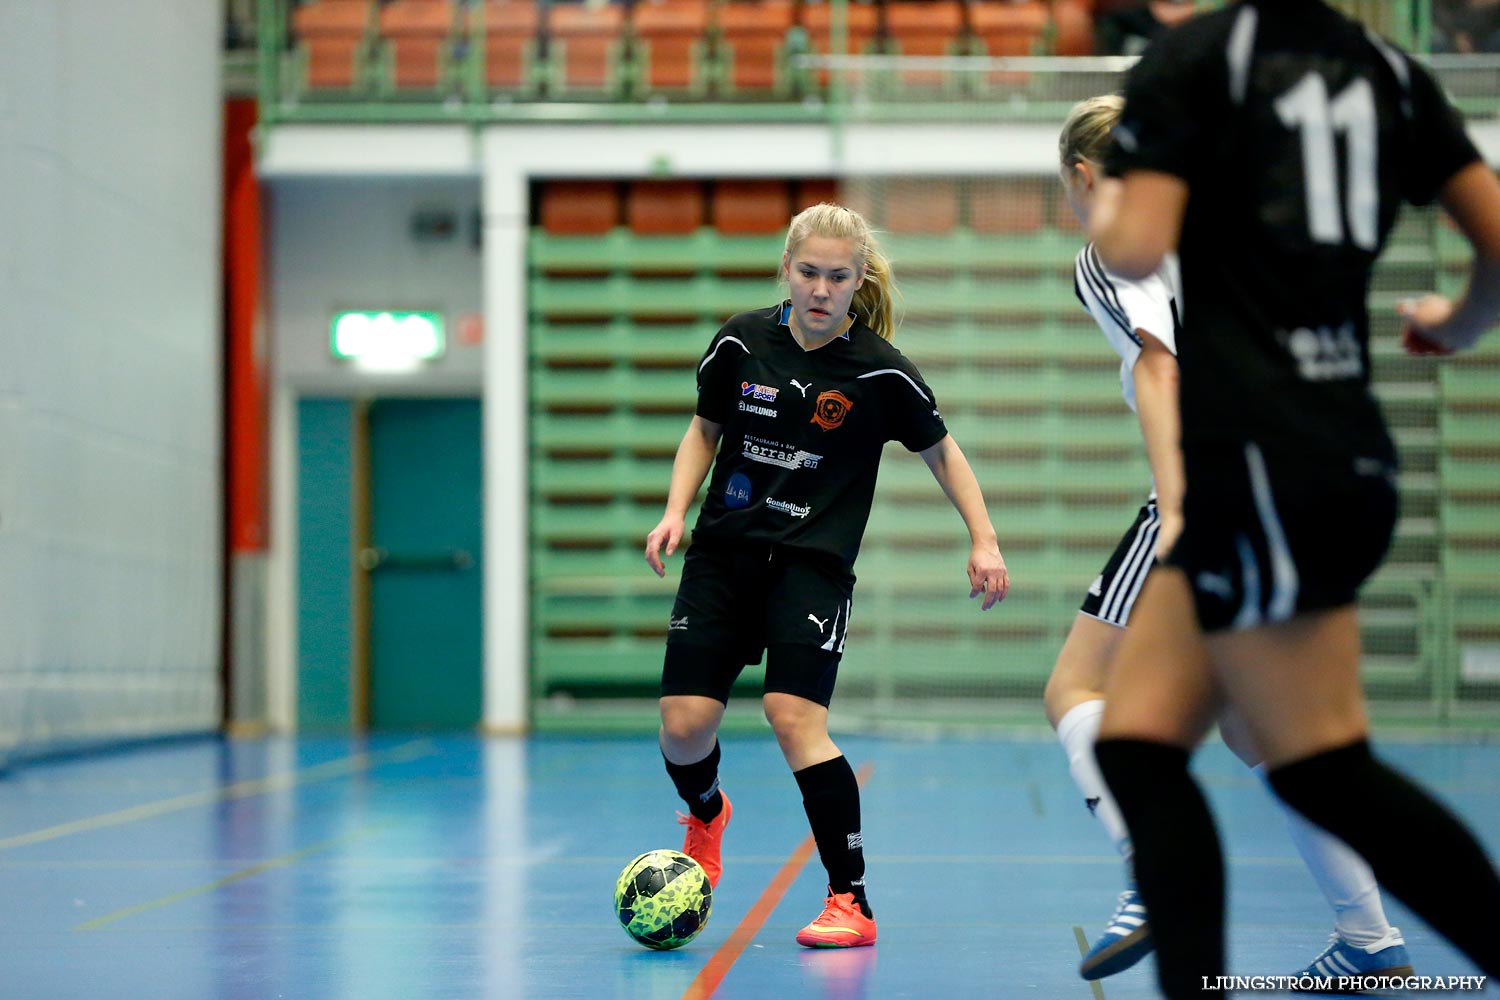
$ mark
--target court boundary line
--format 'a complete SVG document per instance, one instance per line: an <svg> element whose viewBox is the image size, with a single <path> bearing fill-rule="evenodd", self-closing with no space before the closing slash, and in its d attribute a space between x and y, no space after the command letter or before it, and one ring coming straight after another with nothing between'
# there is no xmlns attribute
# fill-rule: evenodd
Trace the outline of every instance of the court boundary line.
<svg viewBox="0 0 1500 1000"><path fill-rule="evenodd" d="M200 806L223 803L340 777L366 770L378 764L415 760L432 753L433 743L422 738L386 750L373 752L366 751L296 771L285 772L121 809L0 839L0 851L41 843L69 836L156 817Z"/></svg>
<svg viewBox="0 0 1500 1000"><path fill-rule="evenodd" d="M759 932L815 850L815 839L810 833L790 855L737 926L702 967L683 995L682 1000L708 1000L716 991L736 961ZM862 788L873 771L873 765L867 762L856 773L857 785Z"/></svg>
<svg viewBox="0 0 1500 1000"><path fill-rule="evenodd" d="M266 872L291 866L311 855L358 840L390 824L373 824L341 836L325 840L252 865L215 880L140 904L115 911L76 925L73 930L79 932L93 932L118 921L209 893Z"/></svg>
<svg viewBox="0 0 1500 1000"><path fill-rule="evenodd" d="M1082 958L1087 956L1089 949L1088 939L1082 927L1078 925L1073 925L1073 932ZM1102 985L1099 980L1090 980L1088 984L1091 988L1094 1000L1106 1000Z"/></svg>

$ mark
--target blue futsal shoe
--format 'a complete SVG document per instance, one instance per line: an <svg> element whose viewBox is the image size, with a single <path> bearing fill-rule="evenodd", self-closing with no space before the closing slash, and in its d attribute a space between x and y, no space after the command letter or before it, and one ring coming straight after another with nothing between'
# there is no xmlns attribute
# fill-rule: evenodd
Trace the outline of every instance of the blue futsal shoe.
<svg viewBox="0 0 1500 1000"><path fill-rule="evenodd" d="M1368 949L1348 944L1336 933L1331 936L1329 945L1308 965L1293 974L1298 979L1333 980L1332 988L1303 991L1354 993L1362 992L1367 988L1384 988L1379 979L1410 977L1413 973L1413 967L1399 931L1393 927L1386 937ZM1373 978L1377 981L1368 983L1352 981ZM1341 985L1340 978L1347 981Z"/></svg>
<svg viewBox="0 0 1500 1000"><path fill-rule="evenodd" d="M1120 894L1117 907L1105 930L1082 960L1078 972L1084 980L1097 980L1128 969L1152 952L1154 947L1145 908L1136 890L1128 889Z"/></svg>

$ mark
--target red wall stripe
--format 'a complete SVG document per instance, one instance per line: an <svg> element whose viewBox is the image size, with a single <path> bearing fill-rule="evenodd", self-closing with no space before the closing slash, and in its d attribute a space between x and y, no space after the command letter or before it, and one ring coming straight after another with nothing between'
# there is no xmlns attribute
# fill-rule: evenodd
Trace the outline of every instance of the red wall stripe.
<svg viewBox="0 0 1500 1000"><path fill-rule="evenodd" d="M231 552L263 551L268 543L267 516L267 357L262 296L262 210L260 189L254 170L252 135L257 119L257 107L254 99L232 99L225 101L224 274L226 342L228 538Z"/></svg>

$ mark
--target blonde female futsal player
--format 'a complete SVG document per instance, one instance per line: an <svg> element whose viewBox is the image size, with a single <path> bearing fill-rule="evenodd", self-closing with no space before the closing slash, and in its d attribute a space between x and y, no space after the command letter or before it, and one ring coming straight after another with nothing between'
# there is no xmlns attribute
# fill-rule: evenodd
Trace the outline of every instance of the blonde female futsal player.
<svg viewBox="0 0 1500 1000"><path fill-rule="evenodd" d="M731 318L713 339L699 365L697 412L676 454L665 515L646 540L645 560L661 576L661 552L674 553L684 534L686 509L713 468L670 618L662 684L660 742L668 773L688 809L684 852L701 862L713 883L720 877L722 836L732 814L729 799L720 791L718 729L735 677L766 654L763 708L796 780L830 885L822 913L796 935L809 948L873 945L877 929L866 897L858 789L854 771L827 732L828 709L851 618L855 560L871 508L878 465L886 441L895 440L920 454L969 529L972 546L967 567L972 597L982 594L985 611L1005 596L1009 579L978 484L917 368L889 343L894 331L892 272L863 217L843 207L822 203L791 220L780 268L790 299Z"/></svg>

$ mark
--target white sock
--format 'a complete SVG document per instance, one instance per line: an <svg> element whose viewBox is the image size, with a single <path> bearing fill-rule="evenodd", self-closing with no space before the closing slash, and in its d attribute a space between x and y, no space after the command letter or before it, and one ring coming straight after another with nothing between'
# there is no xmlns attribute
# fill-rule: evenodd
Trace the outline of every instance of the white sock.
<svg viewBox="0 0 1500 1000"><path fill-rule="evenodd" d="M1367 949L1376 944L1386 947L1404 942L1399 932L1388 923L1376 879L1368 865L1357 853L1276 797L1267 777L1267 768L1262 764L1253 768L1283 811L1289 833L1306 866L1335 913L1335 930L1345 942L1353 946Z"/></svg>
<svg viewBox="0 0 1500 1000"><path fill-rule="evenodd" d="M1093 751L1105 706L1104 700L1096 699L1081 703L1068 711L1057 724L1057 736L1065 751L1072 776L1092 813L1100 820L1119 853L1129 861L1133 853L1127 828L1098 768Z"/></svg>

